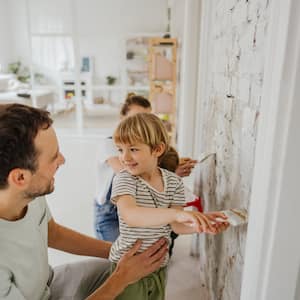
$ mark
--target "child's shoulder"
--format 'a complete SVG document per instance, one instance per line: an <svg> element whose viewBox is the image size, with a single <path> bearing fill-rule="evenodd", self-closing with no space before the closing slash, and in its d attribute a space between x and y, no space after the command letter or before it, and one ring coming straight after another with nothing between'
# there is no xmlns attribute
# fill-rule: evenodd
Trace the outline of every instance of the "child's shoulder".
<svg viewBox="0 0 300 300"><path fill-rule="evenodd" d="M118 178L122 178L135 179L135 176L134 176L127 171L126 169L121 169L119 173L117 173L115 177Z"/></svg>
<svg viewBox="0 0 300 300"><path fill-rule="evenodd" d="M160 168L163 176L164 177L168 180L173 181L175 181L179 183L182 182L182 178L177 175L177 174L166 169Z"/></svg>

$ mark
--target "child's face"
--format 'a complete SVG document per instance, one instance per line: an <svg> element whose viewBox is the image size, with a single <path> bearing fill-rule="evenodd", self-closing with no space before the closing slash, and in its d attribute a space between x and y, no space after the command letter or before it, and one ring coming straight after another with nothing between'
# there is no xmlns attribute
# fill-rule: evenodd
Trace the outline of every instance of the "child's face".
<svg viewBox="0 0 300 300"><path fill-rule="evenodd" d="M121 162L129 173L136 176L141 176L151 174L157 168L158 162L158 158L163 152L165 148L163 144L157 147L153 150L146 144L140 143L136 143L131 145L129 144L116 144L119 154L119 158Z"/></svg>

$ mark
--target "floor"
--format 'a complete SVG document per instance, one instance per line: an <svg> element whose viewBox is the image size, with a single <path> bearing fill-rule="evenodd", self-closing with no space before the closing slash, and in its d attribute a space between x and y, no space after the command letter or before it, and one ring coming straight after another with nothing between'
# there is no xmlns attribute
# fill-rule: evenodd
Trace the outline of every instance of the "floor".
<svg viewBox="0 0 300 300"><path fill-rule="evenodd" d="M101 145L104 138L112 133L115 122L114 118L109 119L105 118L105 125L96 131L90 131L83 136L77 134L76 130L68 129L57 129L60 148L66 159L66 164L59 169L56 175L55 182L55 192L48 196L47 199L54 218L57 222L89 235L94 235L93 230L93 203L96 180L96 169L95 164L96 160L101 154ZM181 299L195 300L200 298L201 290L199 282L199 258L190 256L191 248L192 236L181 236L176 240L173 257L170 262L167 289L167 300L183 300ZM76 256L49 249L49 263L54 266L83 258Z"/></svg>
<svg viewBox="0 0 300 300"><path fill-rule="evenodd" d="M202 298L204 291L202 291L200 283L200 257L195 257L190 255L191 250L192 238L191 236L183 235L176 239L175 244L174 253L171 259L169 264L167 289L166 294L166 300L195 300L204 299L204 297Z"/></svg>

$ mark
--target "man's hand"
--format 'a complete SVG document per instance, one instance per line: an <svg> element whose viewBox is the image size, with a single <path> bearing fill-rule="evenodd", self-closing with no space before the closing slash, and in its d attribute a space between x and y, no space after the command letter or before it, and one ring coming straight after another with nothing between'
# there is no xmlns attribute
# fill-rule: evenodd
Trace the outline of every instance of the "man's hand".
<svg viewBox="0 0 300 300"><path fill-rule="evenodd" d="M96 290L93 294L89 296L86 300L111 300L116 299L129 284L133 283L149 274L153 272L160 267L163 261L168 250L167 245L167 241L163 238L158 241L152 246L148 249L142 253L138 254L137 253L141 245L141 241L136 242L134 246L122 257L113 273L111 275L102 286Z"/></svg>
<svg viewBox="0 0 300 300"><path fill-rule="evenodd" d="M197 160L194 160L190 158L186 157L187 158L180 158L179 166L177 168L175 172L178 176L183 177L189 176L192 170L197 162Z"/></svg>
<svg viewBox="0 0 300 300"><path fill-rule="evenodd" d="M122 257L116 267L115 272L122 273L123 279L129 284L133 283L153 272L158 269L161 265L163 261L168 250L167 241L162 238L149 248L143 252L138 254L137 253L142 243L141 241L137 241L133 247Z"/></svg>

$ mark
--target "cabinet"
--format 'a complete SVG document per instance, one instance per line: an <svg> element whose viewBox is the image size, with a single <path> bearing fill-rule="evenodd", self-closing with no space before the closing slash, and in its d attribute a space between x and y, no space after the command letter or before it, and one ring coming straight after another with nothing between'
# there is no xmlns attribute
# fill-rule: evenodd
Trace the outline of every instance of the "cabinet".
<svg viewBox="0 0 300 300"><path fill-rule="evenodd" d="M150 87L149 98L152 104L153 112L161 118L165 124L170 136L172 145L176 143L176 98L177 76L177 40L173 38L151 38L149 41L149 62L148 66L149 72L149 83Z"/></svg>
<svg viewBox="0 0 300 300"><path fill-rule="evenodd" d="M62 98L66 100L67 101L72 101L72 100L75 95L75 76L73 72L63 72L60 74L61 78L61 88ZM87 102L92 102L92 95L91 91L92 83L92 74L89 72L81 72L80 74L81 96L82 99Z"/></svg>

